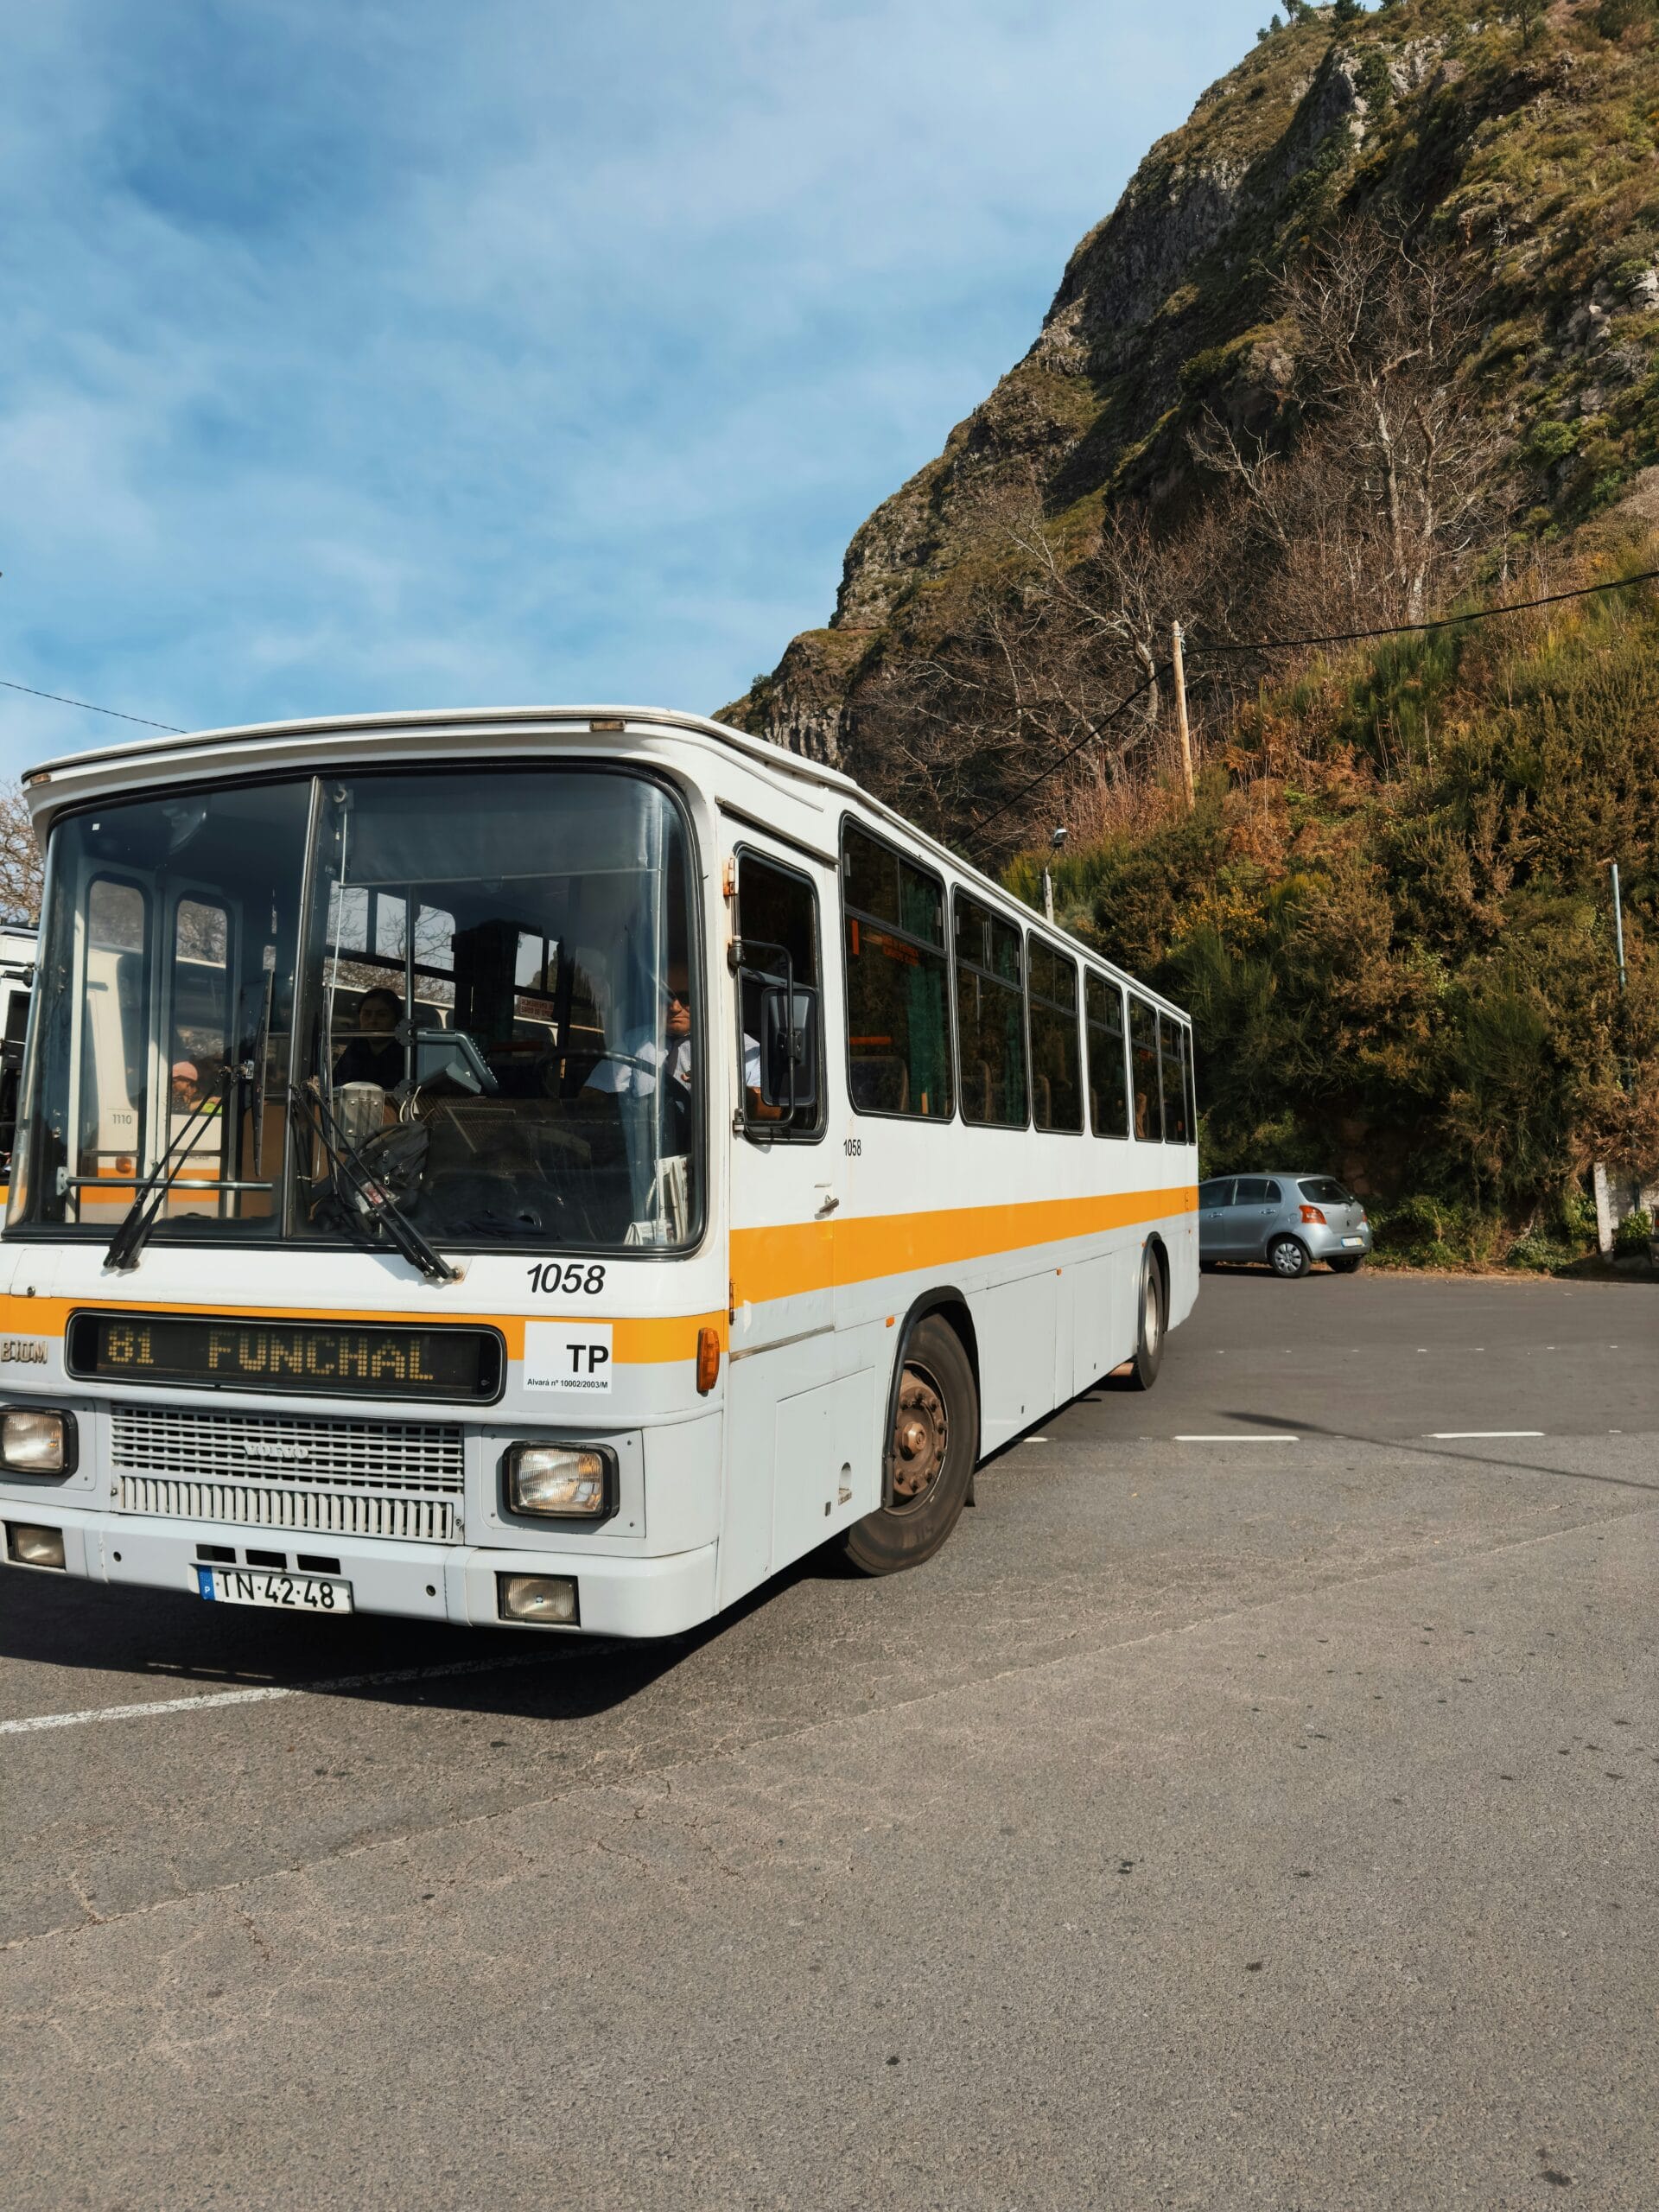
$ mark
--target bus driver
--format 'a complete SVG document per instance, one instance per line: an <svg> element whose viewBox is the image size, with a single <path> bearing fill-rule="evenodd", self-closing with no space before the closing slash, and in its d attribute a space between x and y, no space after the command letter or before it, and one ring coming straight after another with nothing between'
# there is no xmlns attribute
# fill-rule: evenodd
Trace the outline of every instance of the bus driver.
<svg viewBox="0 0 1659 2212"><path fill-rule="evenodd" d="M665 1081L680 1088L667 1093L669 1099L690 1101L691 1073L691 1003L687 963L682 958L670 958L660 995L659 1036L642 1029L626 1034L611 1053L596 1064L583 1086L584 1092L649 1096L656 1093L659 1074L665 1070ZM757 1039L744 1034L744 1077L752 1117L776 1118L779 1109L764 1108L760 1101L760 1054Z"/></svg>

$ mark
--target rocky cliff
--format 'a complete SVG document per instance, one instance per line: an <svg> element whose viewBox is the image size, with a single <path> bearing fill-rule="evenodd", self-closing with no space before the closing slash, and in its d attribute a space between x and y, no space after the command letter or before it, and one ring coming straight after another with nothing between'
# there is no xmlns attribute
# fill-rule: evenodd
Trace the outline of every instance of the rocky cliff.
<svg viewBox="0 0 1659 2212"><path fill-rule="evenodd" d="M1623 493L1633 474L1659 455L1659 62L1650 0L1510 0L1510 13L1479 14L1464 0L1389 0L1370 14L1339 23L1338 9L1300 8L1200 99L1186 124L1151 148L1116 208L1077 246L1034 345L928 464L872 514L852 540L830 625L795 638L773 671L722 715L797 752L840 762L879 788L892 729L862 710L894 666L934 650L951 622L960 578L988 557L989 516L1011 486L1035 493L1056 549L1084 549L1114 505L1169 517L1201 495L1188 433L1207 418L1287 436L1286 337L1267 317L1274 273L1346 216L1386 203L1478 264L1491 288L1471 369L1504 438L1504 535L1557 535Z"/></svg>

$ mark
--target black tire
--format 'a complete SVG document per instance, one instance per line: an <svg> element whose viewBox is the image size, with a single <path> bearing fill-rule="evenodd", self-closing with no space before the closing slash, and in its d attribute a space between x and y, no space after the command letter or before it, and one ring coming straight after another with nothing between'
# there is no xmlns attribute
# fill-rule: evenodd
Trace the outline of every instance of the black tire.
<svg viewBox="0 0 1659 2212"><path fill-rule="evenodd" d="M1274 1238L1268 1248L1267 1257L1275 1274L1286 1281L1299 1279L1310 1272L1311 1262L1305 1246L1295 1236L1282 1235Z"/></svg>
<svg viewBox="0 0 1659 2212"><path fill-rule="evenodd" d="M917 1322L904 1346L884 1476L892 1501L855 1523L838 1539L845 1558L859 1571L872 1577L921 1565L942 1548L966 1502L978 1458L979 1404L972 1369L956 1331L936 1314ZM909 1484L919 1485L909 1497L904 1492Z"/></svg>
<svg viewBox="0 0 1659 2212"><path fill-rule="evenodd" d="M1127 1379L1130 1389L1148 1391L1155 1382L1161 1363L1167 1323L1167 1295L1162 1268L1152 1249L1143 1253L1139 1297L1136 1348Z"/></svg>
<svg viewBox="0 0 1659 2212"><path fill-rule="evenodd" d="M1357 1274L1363 1263L1363 1255L1348 1255L1331 1257L1326 1263L1332 1272L1345 1274Z"/></svg>
<svg viewBox="0 0 1659 2212"><path fill-rule="evenodd" d="M1216 1272L1217 1268L1217 1262L1212 1260L1205 1260L1201 1259L1199 1263L1200 1272L1204 1274L1212 1274Z"/></svg>

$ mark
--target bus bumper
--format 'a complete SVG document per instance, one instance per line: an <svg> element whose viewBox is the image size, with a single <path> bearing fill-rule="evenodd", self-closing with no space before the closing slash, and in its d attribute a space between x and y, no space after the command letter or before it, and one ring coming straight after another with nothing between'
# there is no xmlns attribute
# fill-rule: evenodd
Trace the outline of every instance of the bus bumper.
<svg viewBox="0 0 1659 2212"><path fill-rule="evenodd" d="M352 1590L353 1611L456 1624L518 1628L531 1635L593 1634L644 1638L677 1634L711 1618L716 1609L716 1546L661 1557L620 1557L582 1551L430 1546L312 1535L305 1539L308 1557L324 1549ZM292 1533L98 1512L15 1497L0 1500L0 1558L16 1573L60 1575L185 1594L200 1604L197 1567L201 1545L232 1551L240 1563L250 1547L264 1554L282 1550L289 1570L296 1570L297 1554ZM499 1609L499 1575L569 1577L578 1584L580 1620L575 1628L534 1625L505 1619ZM58 1529L63 1538L64 1567L20 1566L12 1556L12 1528Z"/></svg>

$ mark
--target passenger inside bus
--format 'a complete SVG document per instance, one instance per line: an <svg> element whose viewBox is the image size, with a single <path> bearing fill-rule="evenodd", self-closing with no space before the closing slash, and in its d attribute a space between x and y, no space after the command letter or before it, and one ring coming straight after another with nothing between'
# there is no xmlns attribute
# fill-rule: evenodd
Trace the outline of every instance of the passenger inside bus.
<svg viewBox="0 0 1659 2212"><path fill-rule="evenodd" d="M347 1043L334 1065L333 1081L337 1089L353 1083L372 1083L389 1091L403 1080L405 1068L404 1047L392 1036L403 1015L400 1000L391 988L377 986L365 992L356 1014L359 1033Z"/></svg>

